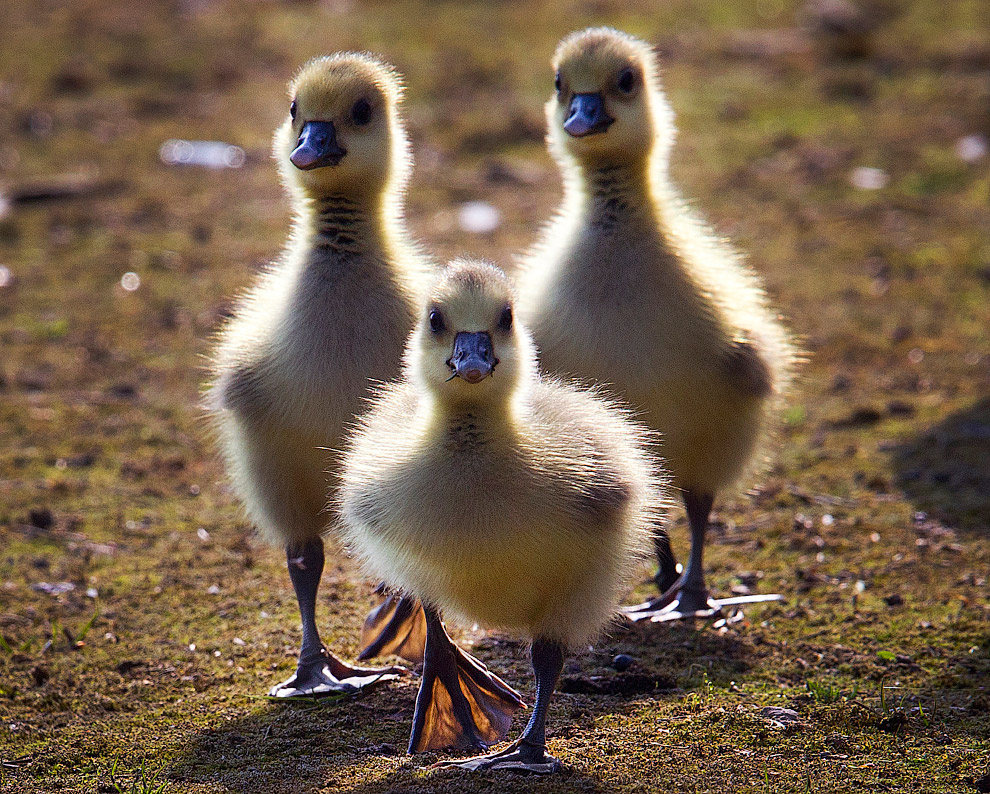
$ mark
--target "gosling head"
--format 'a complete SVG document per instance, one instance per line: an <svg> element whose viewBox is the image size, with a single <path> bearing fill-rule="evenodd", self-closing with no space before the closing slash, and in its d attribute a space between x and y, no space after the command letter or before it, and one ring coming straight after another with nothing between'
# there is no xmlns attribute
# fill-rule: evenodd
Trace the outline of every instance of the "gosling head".
<svg viewBox="0 0 990 794"><path fill-rule="evenodd" d="M555 94L546 106L550 142L555 151L564 153L586 165L635 165L658 151L665 158L673 139L673 115L660 87L656 60L648 44L625 33L610 28L598 27L573 33L561 41L553 59Z"/></svg>
<svg viewBox="0 0 990 794"><path fill-rule="evenodd" d="M439 400L446 404L497 405L508 401L531 372L535 372L535 352L527 332L516 322L514 310L515 294L507 277L500 269L486 262L470 260L456 260L448 265L432 286L426 306L414 332L409 364L413 377Z"/></svg>
<svg viewBox="0 0 990 794"><path fill-rule="evenodd" d="M401 85L399 76L391 66L371 55L359 53L338 53L315 59L304 65L290 85L287 118L275 134L274 153L285 181L308 196L317 198L333 194L380 194L392 183L403 183L409 168L408 142L399 112Z"/></svg>

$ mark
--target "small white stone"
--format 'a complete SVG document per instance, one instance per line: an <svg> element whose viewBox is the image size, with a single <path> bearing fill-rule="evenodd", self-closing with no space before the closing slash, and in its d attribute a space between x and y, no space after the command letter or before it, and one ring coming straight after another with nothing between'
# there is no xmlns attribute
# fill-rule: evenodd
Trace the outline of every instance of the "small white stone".
<svg viewBox="0 0 990 794"><path fill-rule="evenodd" d="M197 535L201 541L205 542L210 540L210 535L208 531L203 527L199 527L197 530Z"/></svg>
<svg viewBox="0 0 990 794"><path fill-rule="evenodd" d="M878 168L861 166L854 169L850 174L850 183L855 187L862 190L878 190L884 188L889 184L890 178L886 172Z"/></svg>
<svg viewBox="0 0 990 794"><path fill-rule="evenodd" d="M95 587L91 587L86 590L86 596L92 599L96 599L99 595L98 591Z"/></svg>
<svg viewBox="0 0 990 794"><path fill-rule="evenodd" d="M221 141L168 139L159 147L159 156L162 162L168 165L198 166L213 169L242 167L246 161L246 154L242 148Z"/></svg>
<svg viewBox="0 0 990 794"><path fill-rule="evenodd" d="M975 162L985 157L990 149L990 144L985 136L978 134L971 134L961 138L956 142L955 150L958 156L967 163Z"/></svg>
<svg viewBox="0 0 990 794"><path fill-rule="evenodd" d="M130 292L134 292L140 287L141 281L139 275L132 271L130 271L123 274L120 280L121 287L126 291Z"/></svg>
<svg viewBox="0 0 990 794"><path fill-rule="evenodd" d="M4 288L10 286L13 282L14 279L12 271L6 266L0 264L0 288Z"/></svg>
<svg viewBox="0 0 990 794"><path fill-rule="evenodd" d="M211 595L216 595L220 593L220 588L216 585L212 585L207 588L207 593Z"/></svg>
<svg viewBox="0 0 990 794"><path fill-rule="evenodd" d="M822 525L827 527L833 525L835 520L831 514L824 514L821 519Z"/></svg>
<svg viewBox="0 0 990 794"><path fill-rule="evenodd" d="M247 644L246 643L242 638L236 637L233 640L233 644L237 645L238 646L244 646Z"/></svg>
<svg viewBox="0 0 990 794"><path fill-rule="evenodd" d="M460 205L458 212L458 224L463 231L475 234L486 234L495 231L501 224L501 215L498 209L486 202L478 201L471 201Z"/></svg>

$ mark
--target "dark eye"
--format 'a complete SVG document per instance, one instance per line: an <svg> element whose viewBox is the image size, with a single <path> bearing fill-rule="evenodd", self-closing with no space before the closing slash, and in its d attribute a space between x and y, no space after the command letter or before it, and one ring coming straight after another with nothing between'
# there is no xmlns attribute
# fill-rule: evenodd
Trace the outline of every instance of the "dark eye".
<svg viewBox="0 0 990 794"><path fill-rule="evenodd" d="M558 94L561 92L562 84L560 73L556 71L555 75L554 84L555 89Z"/></svg>
<svg viewBox="0 0 990 794"><path fill-rule="evenodd" d="M625 93L630 93L633 89L635 85L635 75L632 69L626 68L619 74L618 81L619 90Z"/></svg>
<svg viewBox="0 0 990 794"><path fill-rule="evenodd" d="M365 99L359 99L353 106L351 110L352 119L356 125L365 125L371 120L372 110L370 103Z"/></svg>
<svg viewBox="0 0 990 794"><path fill-rule="evenodd" d="M429 316L430 327L433 333L438 334L442 333L445 330L446 326L442 313L436 309L431 309Z"/></svg>
<svg viewBox="0 0 990 794"><path fill-rule="evenodd" d="M289 110L290 116L292 120L296 120L297 110L297 104L296 100L292 100Z"/></svg>
<svg viewBox="0 0 990 794"><path fill-rule="evenodd" d="M501 313L498 320L498 326L499 330L507 332L512 329L513 315L512 310L510 306L506 306Z"/></svg>

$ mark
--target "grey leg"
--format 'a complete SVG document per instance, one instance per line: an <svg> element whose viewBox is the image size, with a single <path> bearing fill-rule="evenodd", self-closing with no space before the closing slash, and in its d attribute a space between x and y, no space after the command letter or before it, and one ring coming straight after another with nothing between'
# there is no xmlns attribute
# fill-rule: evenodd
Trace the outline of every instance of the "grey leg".
<svg viewBox="0 0 990 794"><path fill-rule="evenodd" d="M327 650L321 640L315 619L316 598L324 565L324 547L321 539L317 538L307 542L300 548L287 548L288 571L296 594L302 621L303 638L296 671L290 678L274 687L269 694L278 698L315 696L352 693L372 683L395 679L402 669L398 668L377 669L352 667Z"/></svg>
<svg viewBox="0 0 990 794"><path fill-rule="evenodd" d="M683 575L678 602L678 611L685 613L699 612L711 609L709 603L709 594L704 581L703 554L708 522L714 499L713 494L697 494L690 490L685 490L683 496L691 533L691 546L689 559Z"/></svg>
<svg viewBox="0 0 990 794"><path fill-rule="evenodd" d="M712 599L705 584L703 558L705 540L708 522L715 495L686 489L683 496L691 533L691 550L687 565L681 575L669 589L656 599L622 610L633 621L648 619L654 622L660 622L695 617L710 617L719 611L723 606L782 600L782 596L774 594L749 595L722 599Z"/></svg>
<svg viewBox="0 0 990 794"><path fill-rule="evenodd" d="M560 767L559 761L546 753L545 723L549 703L563 666L564 648L558 643L537 638L533 642L531 657L537 685L535 705L530 719L521 736L507 748L501 752L460 761L445 762L439 766L454 766L470 770L506 770L546 774L558 771Z"/></svg>
<svg viewBox="0 0 990 794"><path fill-rule="evenodd" d="M672 550L669 536L666 532L662 532L657 535L655 543L655 548L658 564L658 570L653 578L660 593L665 593L676 584L681 573Z"/></svg>

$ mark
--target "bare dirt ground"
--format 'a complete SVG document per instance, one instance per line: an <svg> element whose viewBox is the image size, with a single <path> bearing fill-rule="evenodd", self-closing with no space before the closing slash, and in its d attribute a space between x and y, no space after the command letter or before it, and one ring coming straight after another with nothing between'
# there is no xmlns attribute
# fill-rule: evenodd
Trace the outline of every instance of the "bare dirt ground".
<svg viewBox="0 0 990 794"><path fill-rule="evenodd" d="M634 792L990 792L990 156L978 152L990 133L990 17L981 1L897 2L869 36L828 38L802 26L807 16L789 0L669 2L266 3L6 0L0 30L0 466L0 791L9 792ZM620 627L570 663L551 710L550 747L566 767L554 780L423 771L437 757L405 756L416 679L348 698L311 703L272 703L262 696L292 669L299 634L295 603L280 553L256 541L225 484L197 406L204 350L233 296L282 245L289 215L268 152L270 134L288 109L284 85L298 65L315 54L352 47L384 53L408 78L407 112L417 159L409 212L416 234L440 256L472 251L505 262L531 239L560 196L556 171L544 150L542 106L552 88L549 56L561 35L589 23L611 23L656 43L680 126L674 173L686 196L749 256L810 353L773 468L757 490L721 502L707 562L715 588L783 592L786 603L749 608L737 621L653 627ZM320 605L325 638L343 653L354 653L360 619L374 601L370 584L339 554L325 574ZM226 140L246 149L243 168L220 171L165 166L157 148L170 137ZM525 646L509 637L464 634L478 655L532 697ZM486 200L502 211L502 225L490 235L461 232L455 209L467 200ZM676 549L686 552L686 530L680 517L673 528ZM766 706L793 709L797 719L764 717ZM618 652L636 659L625 673L610 666ZM137 290L121 286L125 272L138 275Z"/></svg>

